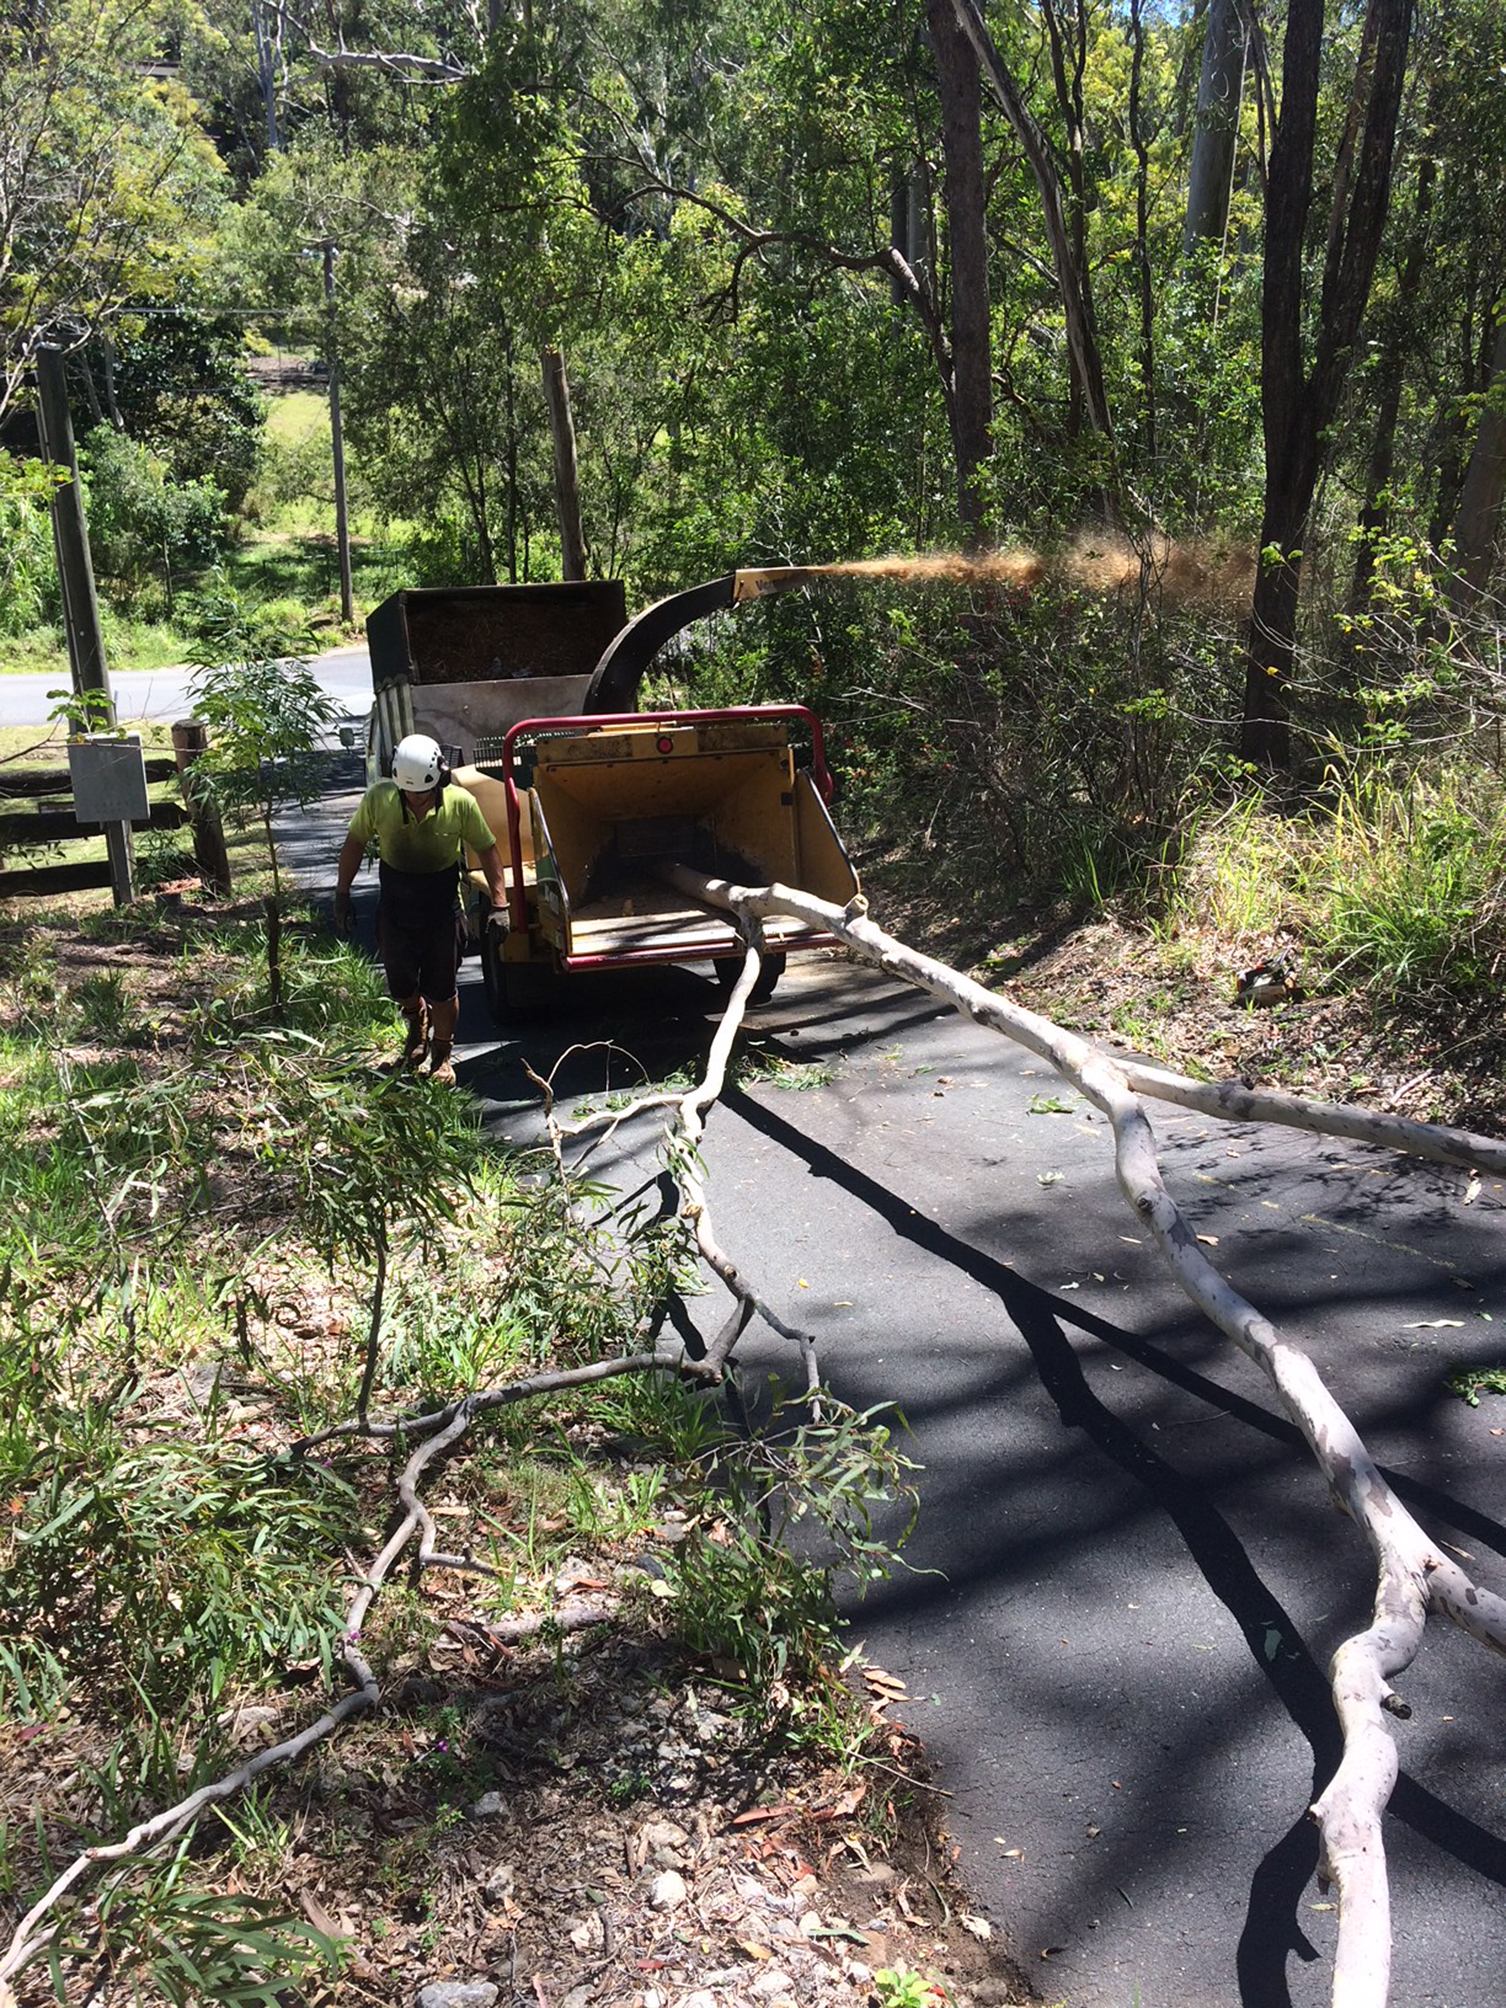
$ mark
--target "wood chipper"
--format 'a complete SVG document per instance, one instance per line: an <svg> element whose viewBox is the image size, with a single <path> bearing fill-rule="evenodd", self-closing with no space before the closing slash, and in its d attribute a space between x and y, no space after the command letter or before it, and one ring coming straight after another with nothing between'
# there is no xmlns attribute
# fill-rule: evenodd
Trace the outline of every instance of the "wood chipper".
<svg viewBox="0 0 1506 2008"><path fill-rule="evenodd" d="M724 981L736 980L745 945L726 912L690 902L659 875L661 866L681 863L713 876L753 885L779 880L844 905L857 889L857 877L829 815L831 784L819 720L804 706L771 705L718 710L532 719L509 729L500 761L456 770L456 779L476 795L492 829L504 830L510 905L505 915L491 914L481 873L474 872L484 980L493 1013L502 1022L543 1005L569 973L637 965L711 960ZM771 994L789 951L828 945L832 937L793 919L777 918L765 925L766 953L755 1001Z"/></svg>
<svg viewBox="0 0 1506 2008"><path fill-rule="evenodd" d="M741 964L742 941L726 913L688 902L657 875L662 864L680 864L749 885L779 880L845 905L858 880L829 816L831 785L819 720L802 705L665 712L636 711L640 684L655 654L688 624L737 604L819 581L817 571L792 568L730 574L670 597L626 622L621 582L404 590L383 603L367 621L375 694L366 743L369 778L386 773L396 741L413 730L428 733L446 749L457 781L475 794L508 859L509 909L493 917L479 871L471 874L478 898L467 920L476 930L489 1002L500 1023L543 1005L571 972L636 964L710 961L731 981ZM830 937L782 918L765 925L768 949L757 997L770 995L789 951L826 945Z"/></svg>

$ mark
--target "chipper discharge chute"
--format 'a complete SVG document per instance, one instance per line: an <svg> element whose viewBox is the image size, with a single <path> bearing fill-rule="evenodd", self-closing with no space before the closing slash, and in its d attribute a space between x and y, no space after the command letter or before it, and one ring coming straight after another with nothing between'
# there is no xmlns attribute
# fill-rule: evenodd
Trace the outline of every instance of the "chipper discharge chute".
<svg viewBox="0 0 1506 2008"><path fill-rule="evenodd" d="M719 710L527 719L508 730L500 760L458 769L455 778L475 794L508 859L509 911L491 915L479 872L481 952L488 1000L500 1022L544 1005L573 971L711 960L728 983L742 966L743 942L727 912L689 899L660 876L664 865L683 864L708 875L754 886L777 881L844 905L857 890L857 876L827 811L831 790L819 720L804 706L776 705ZM829 945L833 937L793 918L775 917L765 923L767 953L759 994L768 995L789 951Z"/></svg>

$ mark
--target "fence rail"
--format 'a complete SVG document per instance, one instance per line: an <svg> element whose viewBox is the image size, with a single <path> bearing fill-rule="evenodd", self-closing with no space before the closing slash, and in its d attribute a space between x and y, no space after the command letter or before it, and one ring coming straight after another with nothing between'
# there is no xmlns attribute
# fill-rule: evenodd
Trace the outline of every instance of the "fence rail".
<svg viewBox="0 0 1506 2008"><path fill-rule="evenodd" d="M23 799L52 795L71 796L72 783L69 771L66 767L51 769L8 767L0 765L0 798ZM176 779L179 771L176 761L170 756L148 757L144 762L146 778L149 784L166 782Z"/></svg>
<svg viewBox="0 0 1506 2008"><path fill-rule="evenodd" d="M8 769L0 765L0 800L29 803L30 807L0 810L0 899L53 896L76 891L110 887L114 884L109 859L86 859L51 865L8 863L6 851L30 852L67 841L102 839L104 824L80 821L73 807L68 769ZM191 809L178 799L150 802L148 823L136 826L170 831L192 825ZM145 761L147 782L160 783L180 779L178 763L170 756Z"/></svg>
<svg viewBox="0 0 1506 2008"><path fill-rule="evenodd" d="M108 858L69 864L0 870L0 898L47 897L75 891L111 887L113 880Z"/></svg>
<svg viewBox="0 0 1506 2008"><path fill-rule="evenodd" d="M40 845L81 838L95 838L103 835L104 825L99 822L81 822L70 809L53 810L41 807L30 812L0 813L0 851L12 848L28 849ZM150 803L150 828L168 830L181 828L189 822L189 813L182 803L173 800Z"/></svg>

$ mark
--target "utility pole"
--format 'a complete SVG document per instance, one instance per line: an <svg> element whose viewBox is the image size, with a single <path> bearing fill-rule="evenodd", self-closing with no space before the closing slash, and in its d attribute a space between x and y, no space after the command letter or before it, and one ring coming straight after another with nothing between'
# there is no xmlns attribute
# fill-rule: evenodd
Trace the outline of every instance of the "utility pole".
<svg viewBox="0 0 1506 2008"><path fill-rule="evenodd" d="M45 343L36 352L41 440L46 459L67 476L52 493L51 514L73 690L81 698L93 691L103 698L102 723L113 729L116 717L106 662L68 398L63 351ZM128 904L133 896L130 826L124 822L107 822L104 827L115 905Z"/></svg>
<svg viewBox="0 0 1506 2008"><path fill-rule="evenodd" d="M335 307L335 257L337 246L333 238L323 241L325 303L327 320L326 357L328 372L337 541L342 621L347 628L353 623L353 589L339 382L339 351Z"/></svg>

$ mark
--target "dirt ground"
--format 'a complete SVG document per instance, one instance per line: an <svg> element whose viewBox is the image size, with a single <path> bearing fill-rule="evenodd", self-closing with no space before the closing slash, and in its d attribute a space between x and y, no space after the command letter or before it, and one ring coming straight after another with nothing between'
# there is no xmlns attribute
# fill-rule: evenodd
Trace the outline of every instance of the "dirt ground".
<svg viewBox="0 0 1506 2008"><path fill-rule="evenodd" d="M532 1640L478 1616L464 1578L424 1577L422 1624L401 1613L402 1651L383 1647L383 1603L362 1643L383 1679L383 1703L198 1823L192 1846L194 1882L227 1897L266 1900L343 1944L339 1977L305 1980L293 2000L397 2008L848 2008L999 2008L1040 1998L1008 1963L957 1877L945 1823L947 1796L928 1778L924 1750L903 1725L908 1696L878 1668L848 1670L868 1748L854 1766L753 1731L734 1683L673 1645L661 1557L686 1531L674 1516L634 1550L594 1544L527 1587L547 1629ZM40 1809L55 1843L97 1817L89 1775L109 1763L116 1728L84 1703L44 1721L0 1724L0 1834L7 1874L0 1915L47 1880L31 1839ZM211 934L190 963L180 953L190 914L160 913L131 940L96 943L63 928L53 943L56 988L121 987L131 998L131 1056L147 1074L181 1064L185 990L218 980ZM141 1393L143 1428L192 1431L199 1403L227 1400L240 1447L276 1450L274 1422L254 1370L227 1345L225 1357L150 1376ZM325 1706L319 1667L288 1667L282 1687L234 1696L219 1721L242 1759L297 1732ZM312 1289L305 1300L274 1254L260 1284L299 1347L351 1344L351 1309ZM65 1997L109 2008L135 1998L103 1930L100 1956L68 1970ZM437 1483L431 1505L449 1537L469 1540L476 1501ZM386 1460L376 1455L360 1483L366 1519L377 1527L390 1506ZM45 1960L21 1976L21 2008L55 1999ZM109 1038L91 1032L67 1050L75 1065L111 1059ZM602 1620L564 1634L546 1622L567 1610ZM398 1604L420 1593L394 1585Z"/></svg>
<svg viewBox="0 0 1506 2008"><path fill-rule="evenodd" d="M1247 1083L1506 1136L1506 1022L1498 1011L1463 1014L1447 1001L1428 1011L1379 1006L1357 994L1326 990L1294 956L1295 986L1272 1007L1236 1002L1239 975L1248 962L1293 946L1284 940L1233 946L1210 928L1180 927L1174 940L1162 939L1149 927L1106 910L1087 918L1046 910L1005 922L917 888L877 858L864 862L874 918L891 933L1111 1050L1132 1051L1202 1079L1243 1078Z"/></svg>
<svg viewBox="0 0 1506 2008"><path fill-rule="evenodd" d="M764 1747L737 1718L721 1685L627 1613L556 1650L508 1648L476 1621L452 1617L419 1663L389 1682L381 1711L352 1723L294 1769L271 1774L251 1805L237 1799L199 1822L196 1880L228 1897L262 1897L343 1943L346 1965L337 1979L305 1982L297 2001L430 2008L734 2008L860 2008L869 2003L995 2008L1036 1999L1003 1959L955 1876L942 1796L926 1783L924 1754L897 1722L904 1698L879 1675L869 1705L885 1726L868 1761L850 1771ZM69 1784L81 1759L99 1759L102 1725L73 1721L0 1730L0 1806L10 1821ZM245 1757L310 1721L321 1703L308 1669L292 1670L285 1691L248 1697L230 1711L233 1741ZM107 1958L70 1973L66 1998L108 2003L134 1998ZM54 1999L45 1962L25 1974L18 1999L29 2008ZM885 1992L913 1974L913 1995Z"/></svg>

